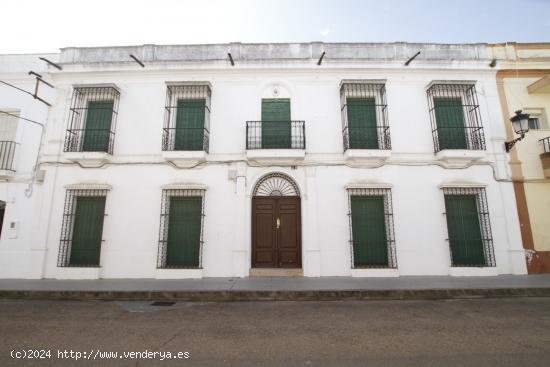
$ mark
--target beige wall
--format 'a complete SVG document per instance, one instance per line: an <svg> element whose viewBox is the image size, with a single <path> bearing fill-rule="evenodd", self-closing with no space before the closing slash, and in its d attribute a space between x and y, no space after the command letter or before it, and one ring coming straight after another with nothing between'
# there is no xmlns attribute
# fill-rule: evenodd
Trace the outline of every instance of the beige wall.
<svg viewBox="0 0 550 367"><path fill-rule="evenodd" d="M523 183L534 249L538 251L550 251L550 180L545 179L540 158L542 150L542 144L538 141L550 135L550 93L529 93L527 87L550 73L550 43L540 44L512 44L492 45L489 50L498 61L498 67L501 71L503 91L505 95L504 99L509 116L505 116L505 123L509 124L508 118L512 116L517 109L530 113L542 111L543 129L537 130L530 130L522 141L516 144L510 154L510 160L512 167L514 180ZM509 138L517 138L515 134ZM514 162L520 162L519 166Z"/></svg>

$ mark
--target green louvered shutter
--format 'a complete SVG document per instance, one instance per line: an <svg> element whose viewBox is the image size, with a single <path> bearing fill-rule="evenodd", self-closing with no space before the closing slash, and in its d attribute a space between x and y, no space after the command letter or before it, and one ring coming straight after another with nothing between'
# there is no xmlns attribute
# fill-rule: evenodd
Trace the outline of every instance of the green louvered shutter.
<svg viewBox="0 0 550 367"><path fill-rule="evenodd" d="M384 211L384 196L351 196L352 229L354 258L354 267L376 266L383 267L388 266L388 252L386 232L386 227Z"/></svg>
<svg viewBox="0 0 550 367"><path fill-rule="evenodd" d="M446 214L450 246L452 254L452 262L454 266L481 266L486 264L485 258L477 205L477 200L476 195L445 195Z"/></svg>
<svg viewBox="0 0 550 367"><path fill-rule="evenodd" d="M109 144L112 118L114 101L89 101L86 113L86 119L83 146L83 151L108 152L109 150Z"/></svg>
<svg viewBox="0 0 550 367"><path fill-rule="evenodd" d="M347 98L346 102L347 106L347 112L349 139L349 149L378 149L379 147L377 130L376 107L374 98Z"/></svg>
<svg viewBox="0 0 550 367"><path fill-rule="evenodd" d="M177 107L176 123L175 146L175 150L181 150L198 151L203 150L205 114L206 99L191 99L189 100L178 100Z"/></svg>
<svg viewBox="0 0 550 367"><path fill-rule="evenodd" d="M290 99L262 99L262 149L271 149L278 148L280 149L291 148L291 124Z"/></svg>
<svg viewBox="0 0 550 367"><path fill-rule="evenodd" d="M104 218L105 201L105 197L77 197L74 218L73 232L70 251L70 266L98 266L99 262Z"/></svg>
<svg viewBox="0 0 550 367"><path fill-rule="evenodd" d="M202 197L170 197L169 221L167 251L166 267L199 267L200 241L201 230L202 202Z"/></svg>
<svg viewBox="0 0 550 367"><path fill-rule="evenodd" d="M438 131L439 149L467 149L465 126L464 112L461 98L433 98L437 127Z"/></svg>

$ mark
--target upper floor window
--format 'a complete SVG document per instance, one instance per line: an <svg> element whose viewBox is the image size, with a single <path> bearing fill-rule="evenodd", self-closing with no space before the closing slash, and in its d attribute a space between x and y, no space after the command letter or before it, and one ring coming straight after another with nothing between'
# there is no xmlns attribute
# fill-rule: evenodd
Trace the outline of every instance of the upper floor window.
<svg viewBox="0 0 550 367"><path fill-rule="evenodd" d="M474 83L459 83L445 82L439 83L433 82L427 92L435 153L445 149L454 149L485 150L485 140L480 111Z"/></svg>
<svg viewBox="0 0 550 367"><path fill-rule="evenodd" d="M17 144L16 142L16 138L18 122L18 112L13 111L8 114L0 113L0 170L7 171L14 171L14 158Z"/></svg>
<svg viewBox="0 0 550 367"><path fill-rule="evenodd" d="M384 83L373 81L343 82L340 91L342 120L343 128L344 152L348 149L391 149L391 142L387 114L387 108Z"/></svg>
<svg viewBox="0 0 550 367"><path fill-rule="evenodd" d="M70 110L70 118L65 141L64 152L104 152L112 154L115 133L116 119L118 112L118 106L120 93L114 86L87 86L85 87L75 87L74 90Z"/></svg>
<svg viewBox="0 0 550 367"><path fill-rule="evenodd" d="M209 85L203 84L167 85L167 91L165 111L165 121L163 131L162 151L203 151L208 152L209 146L209 130L210 112L211 90Z"/></svg>
<svg viewBox="0 0 550 367"><path fill-rule="evenodd" d="M548 123L545 117L545 108L524 108L522 112L529 114L530 116L528 124L529 124L529 129L535 129L533 130L544 129L548 129Z"/></svg>

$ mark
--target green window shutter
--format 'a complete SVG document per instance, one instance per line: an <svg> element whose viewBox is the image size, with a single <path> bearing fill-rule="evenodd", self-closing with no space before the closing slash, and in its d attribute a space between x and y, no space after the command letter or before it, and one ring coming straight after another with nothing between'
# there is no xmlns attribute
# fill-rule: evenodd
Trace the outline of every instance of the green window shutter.
<svg viewBox="0 0 550 367"><path fill-rule="evenodd" d="M109 144L113 111L114 101L110 100L111 101L89 101L86 113L85 131L84 132L83 151L109 152Z"/></svg>
<svg viewBox="0 0 550 367"><path fill-rule="evenodd" d="M388 266L388 249L386 233L386 228L384 208L384 196L351 196L352 233L353 239L354 267L376 266L383 267Z"/></svg>
<svg viewBox="0 0 550 367"><path fill-rule="evenodd" d="M183 150L198 151L203 150L205 117L206 99L180 99L177 104L176 121L175 150Z"/></svg>
<svg viewBox="0 0 550 367"><path fill-rule="evenodd" d="M105 197L77 197L76 200L74 216L73 232L70 251L70 266L98 266L99 262L104 218L105 202Z"/></svg>
<svg viewBox="0 0 550 367"><path fill-rule="evenodd" d="M199 267L200 244L201 236L202 206L202 197L171 197L170 200L168 237L167 246L166 267Z"/></svg>
<svg viewBox="0 0 550 367"><path fill-rule="evenodd" d="M467 149L465 126L464 112L461 98L433 98L438 134L439 146L440 150L445 149Z"/></svg>
<svg viewBox="0 0 550 367"><path fill-rule="evenodd" d="M452 262L454 266L482 266L486 264L484 253L484 249L480 226L476 195L445 195L446 214L450 247L451 248Z"/></svg>
<svg viewBox="0 0 550 367"><path fill-rule="evenodd" d="M291 124L290 99L262 99L262 149L285 148L291 148Z"/></svg>
<svg viewBox="0 0 550 367"><path fill-rule="evenodd" d="M347 98L346 100L349 138L349 145L350 149L378 149L379 145L378 140L377 121L375 99L373 98Z"/></svg>

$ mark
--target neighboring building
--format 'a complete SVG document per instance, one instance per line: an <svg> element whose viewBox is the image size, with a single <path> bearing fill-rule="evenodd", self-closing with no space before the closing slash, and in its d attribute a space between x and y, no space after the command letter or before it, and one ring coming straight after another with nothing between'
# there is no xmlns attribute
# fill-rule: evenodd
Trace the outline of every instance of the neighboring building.
<svg viewBox="0 0 550 367"><path fill-rule="evenodd" d="M48 114L48 106L29 95L13 87L34 93L36 88L36 77L28 73L32 70L38 74L47 73L46 64L37 58L43 56L55 59L58 55L0 55L0 82L0 106L0 141L0 277L33 277L33 267L42 268L43 254L35 252L35 224L42 220L37 215L37 203L32 182L38 157L42 134L42 127L38 124L21 119L26 118L45 125ZM53 103L55 99L55 91L42 83L38 89L38 96Z"/></svg>
<svg viewBox="0 0 550 367"><path fill-rule="evenodd" d="M529 130L524 139L516 144L510 152L510 163L515 190L523 243L526 250L528 273L550 273L550 113L550 43L540 43L526 44L508 43L503 44L490 45L490 53L498 62L497 82L503 116L510 118L517 109L530 114ZM510 123L506 120L507 141L516 138Z"/></svg>
<svg viewBox="0 0 550 367"><path fill-rule="evenodd" d="M486 44L449 45L392 43L388 44L246 44L207 45L65 48L56 58L63 69L50 68L45 78L55 86L57 95L49 112L40 168L44 181L35 185L33 216L20 221L27 235L16 254L7 250L2 236L0 278L151 278L234 277L285 272L307 276L489 275L527 273L513 187L503 143L507 137L497 89L496 76ZM145 65L140 67L129 55L133 55Z"/></svg>

